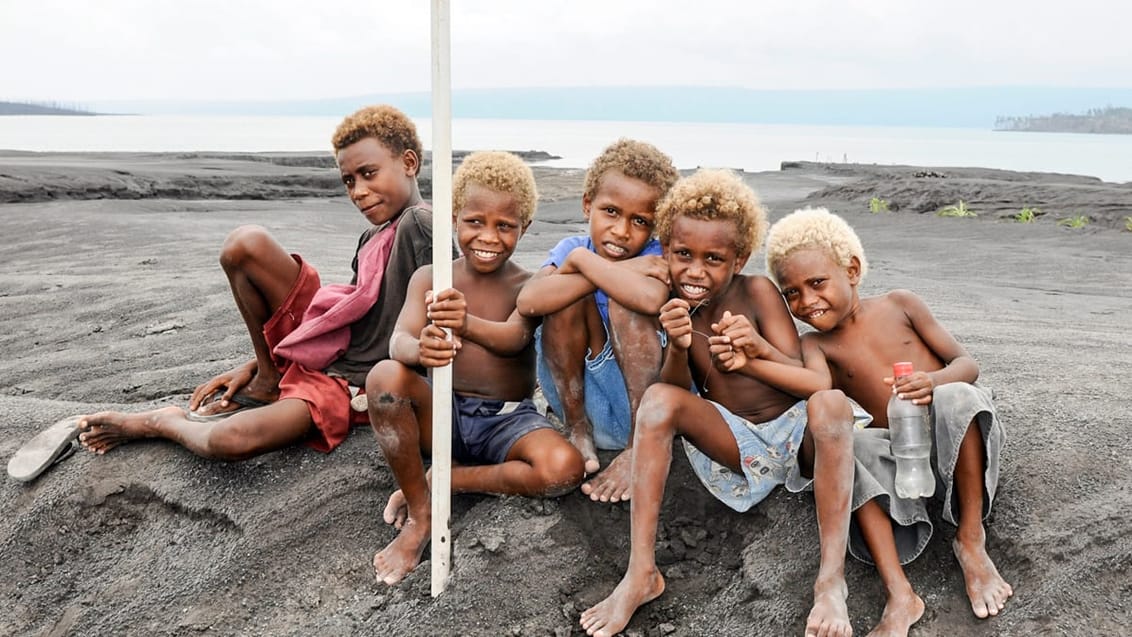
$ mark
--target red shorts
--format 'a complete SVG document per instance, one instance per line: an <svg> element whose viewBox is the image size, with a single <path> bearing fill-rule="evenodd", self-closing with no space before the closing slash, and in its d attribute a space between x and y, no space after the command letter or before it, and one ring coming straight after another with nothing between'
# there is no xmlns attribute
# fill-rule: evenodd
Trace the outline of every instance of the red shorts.
<svg viewBox="0 0 1132 637"><path fill-rule="evenodd" d="M318 451L331 452L347 437L352 426L368 424L368 412L355 412L350 408L351 393L346 379L328 376L320 370L311 370L288 359L271 354L282 376L279 386L280 398L299 398L307 403L314 426L304 444ZM315 293L321 286L319 275L314 267L302 260L299 255L292 255L301 268L295 283L284 302L264 326L263 330L268 346L272 349L298 326Z"/></svg>

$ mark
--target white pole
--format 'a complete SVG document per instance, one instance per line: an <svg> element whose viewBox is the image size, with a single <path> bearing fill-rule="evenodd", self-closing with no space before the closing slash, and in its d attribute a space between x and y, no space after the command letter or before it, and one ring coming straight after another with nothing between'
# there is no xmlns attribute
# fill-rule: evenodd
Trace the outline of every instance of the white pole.
<svg viewBox="0 0 1132 637"><path fill-rule="evenodd" d="M433 240L433 290L437 293L452 286L451 248L452 244L452 191L450 51L450 13L449 0L432 0L431 12L432 66L432 127L433 133L432 166ZM452 365L433 369L432 402L431 565L431 595L435 598L445 590L450 569L451 544L449 528L451 489L451 449Z"/></svg>

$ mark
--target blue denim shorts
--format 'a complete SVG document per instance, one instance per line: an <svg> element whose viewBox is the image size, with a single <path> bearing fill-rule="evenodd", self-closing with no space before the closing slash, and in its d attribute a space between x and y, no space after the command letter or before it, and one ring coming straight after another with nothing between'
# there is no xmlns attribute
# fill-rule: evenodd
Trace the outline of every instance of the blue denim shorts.
<svg viewBox="0 0 1132 637"><path fill-rule="evenodd" d="M631 425L630 404L625 382L612 348L611 340L607 332L605 347L595 356L588 352L584 367L585 413L592 426L595 445L600 449L615 450L623 449L627 445ZM562 402L545 359L542 346L542 326L535 331L537 358L537 380L550 409L561 418L563 414ZM660 331L662 346L666 335Z"/></svg>
<svg viewBox="0 0 1132 637"><path fill-rule="evenodd" d="M500 464L505 462L511 448L520 438L537 429L552 428L550 422L538 412L532 400L528 398L520 402L510 402L477 398L453 394L452 458L467 464Z"/></svg>

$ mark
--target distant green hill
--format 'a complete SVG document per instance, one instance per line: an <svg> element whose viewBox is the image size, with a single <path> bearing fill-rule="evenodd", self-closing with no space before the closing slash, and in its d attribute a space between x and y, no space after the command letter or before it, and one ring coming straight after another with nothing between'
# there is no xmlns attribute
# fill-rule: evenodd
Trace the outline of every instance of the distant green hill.
<svg viewBox="0 0 1132 637"><path fill-rule="evenodd" d="M998 117L995 126L995 130L1108 134L1132 134L1132 108L1108 107L1089 110L1083 114L1056 113L1042 116Z"/></svg>
<svg viewBox="0 0 1132 637"><path fill-rule="evenodd" d="M0 101L0 115L71 115L82 116L95 115L96 113L74 107L70 107L54 103L30 102L16 102Z"/></svg>

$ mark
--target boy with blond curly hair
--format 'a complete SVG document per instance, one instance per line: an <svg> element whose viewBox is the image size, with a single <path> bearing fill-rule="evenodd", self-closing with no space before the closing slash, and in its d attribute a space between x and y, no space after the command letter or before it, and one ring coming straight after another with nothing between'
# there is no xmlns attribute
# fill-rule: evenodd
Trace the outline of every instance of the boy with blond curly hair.
<svg viewBox="0 0 1132 637"><path fill-rule="evenodd" d="M538 197L531 169L515 156L504 152L478 152L467 157L456 172L453 187L453 207L457 240L463 257L453 263L453 287L433 294L431 265L421 268L410 281L408 299L401 311L391 343L392 358L373 367L366 384L370 418L377 440L400 488L390 496L383 518L400 532L373 560L376 578L389 585L397 583L415 568L430 537L431 509L429 486L421 454L431 452L432 395L429 382L414 371L419 365L430 369L452 364L453 390L452 467L452 491L539 496L560 494L574 488L582 480L584 463L581 454L537 411L531 399L535 384L535 354L532 339L537 320L519 315L514 301L531 274L509 259L533 217Z"/></svg>
<svg viewBox="0 0 1132 637"><path fill-rule="evenodd" d="M924 612L924 601L915 593L901 566L916 558L930 539L933 528L923 500L896 497L894 462L888 434L886 406L892 395L930 408L934 449L931 457L938 480L935 495L943 503L942 518L959 527L952 547L962 569L973 614L980 618L997 615L1013 592L986 552L986 533L982 522L989 514L998 483L999 457L1006 437L995 413L990 390L974 384L980 374L977 362L936 319L922 299L908 290L895 290L861 299L857 290L869 267L860 240L848 222L824 209L802 209L783 218L771 228L767 241L766 267L776 281L793 315L816 329L802 338L803 364L859 403L872 415L874 426L856 434L855 524L849 549L855 557L876 565L889 595L877 634L904 636ZM893 362L911 362L916 373L898 378L892 377Z"/></svg>
<svg viewBox="0 0 1132 637"><path fill-rule="evenodd" d="M670 271L673 296L661 309L660 320L668 339L659 381L646 390L637 415L632 477L631 552L626 573L612 594L582 614L581 623L587 634L608 637L622 631L637 608L663 593L665 585L654 556L658 519L675 436L681 436L694 472L713 495L737 511L745 511L761 501L780 483L793 491L814 488L822 559L814 586L814 604L807 622L807 635L846 637L852 633L845 603L847 592L843 571L849 524L850 491L853 480L852 434L854 413L842 392L828 391L801 367L799 338L782 298L769 278L740 273L767 230L765 212L753 191L729 171L702 170L674 185L657 209L657 230Z"/></svg>
<svg viewBox="0 0 1132 637"><path fill-rule="evenodd" d="M660 244L652 237L656 204L679 176L670 158L649 143L622 138L602 151L587 170L582 201L583 214L588 223L588 234L563 238L519 296L518 306L523 315L545 317L536 337L538 349L538 381L550 408L565 424L569 437L586 459L586 474L595 474L600 467L596 449L622 450L601 473L581 487L594 500L618 502L629 497L634 415L644 390L654 381L660 365L661 349L654 318L667 296L667 267L661 256Z"/></svg>

